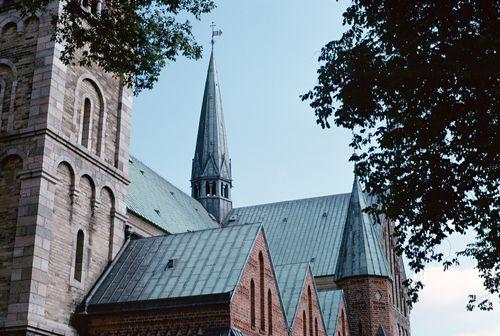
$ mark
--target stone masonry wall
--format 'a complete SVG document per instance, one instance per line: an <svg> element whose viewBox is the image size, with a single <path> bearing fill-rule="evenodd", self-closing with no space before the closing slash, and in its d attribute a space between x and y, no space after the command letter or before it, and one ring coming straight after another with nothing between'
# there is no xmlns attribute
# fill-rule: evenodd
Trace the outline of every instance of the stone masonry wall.
<svg viewBox="0 0 500 336"><path fill-rule="evenodd" d="M338 281L338 285L344 290L344 296L346 301L348 320L349 325L352 336L375 336L380 325L387 336L391 336L395 335L393 329L393 317L391 299L392 284L390 280L386 278L370 277L358 277L345 279Z"/></svg>
<svg viewBox="0 0 500 336"><path fill-rule="evenodd" d="M281 336L288 335L287 327L284 313L281 304L277 284L271 264L270 258L265 241L264 236L261 232L256 240L254 247L251 253L232 298L230 310L231 310L231 326L232 326L242 331L244 335L270 335L269 310L269 305L268 292L271 291L272 305L272 335ZM259 251L263 254L264 266L264 329L260 330L261 321L260 316L261 299L259 293L260 288ZM253 278L255 285L255 309L256 322L254 327L252 327L250 309L251 305L250 298L250 283Z"/></svg>
<svg viewBox="0 0 500 336"><path fill-rule="evenodd" d="M290 336L326 336L326 332L325 327L313 281L313 278L310 272L308 271L297 309L295 319L292 325L292 321L288 322L291 324L291 329ZM311 301L311 307L309 307L309 301ZM304 322L304 316L306 317Z"/></svg>
<svg viewBox="0 0 500 336"><path fill-rule="evenodd" d="M19 188L19 195L11 193L8 201L10 214L17 208L17 218L11 217L9 223L0 218L0 226L10 227L1 238L6 250L0 251L0 262L6 262L4 272L0 272L0 335L27 334L75 335L76 331L71 325L72 311L122 245L126 220L126 194L129 181L127 176L129 153L131 105L131 92L116 78L98 69L64 65L58 58L62 47L51 40L52 30L51 15L60 10L60 3L56 0L49 5L49 12L27 19L20 18L9 1L0 2L0 136L0 161L13 154L22 160L15 181L10 178L7 188ZM94 106L100 106L93 116L94 147L88 148L82 145L80 119L83 98L88 96L94 100ZM79 229L83 230L85 238L82 281L74 281L75 241ZM10 266L10 283L5 280ZM15 238L6 232L15 229Z"/></svg>

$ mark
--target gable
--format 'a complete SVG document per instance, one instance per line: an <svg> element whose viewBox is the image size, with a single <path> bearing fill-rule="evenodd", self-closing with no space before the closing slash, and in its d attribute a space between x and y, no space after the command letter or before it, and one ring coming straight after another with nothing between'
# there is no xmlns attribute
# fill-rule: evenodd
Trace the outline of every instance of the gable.
<svg viewBox="0 0 500 336"><path fill-rule="evenodd" d="M244 224L258 223L263 224L273 260L276 265L304 262L311 262L311 267L315 276L334 275L340 249L344 227L348 211L350 193L290 201L237 208L229 215L225 226Z"/></svg>
<svg viewBox="0 0 500 336"><path fill-rule="evenodd" d="M159 227L166 232L171 233L177 233L214 228L218 227L217 223L211 219L208 213L201 204L160 176L150 168L136 158L131 156L129 163L129 173L131 181L128 192L127 199L127 209L138 216Z"/></svg>
<svg viewBox="0 0 500 336"><path fill-rule="evenodd" d="M231 326L241 330L242 334L249 335L269 334L270 306L272 313L272 330L274 335L288 335L287 323L274 270L273 264L269 254L265 237L261 230L256 240L232 297L230 309L231 311ZM254 286L254 301L255 323L252 328L251 299L251 284L253 280ZM262 254L263 268L263 300L261 300L260 273L260 253ZM261 303L263 303L264 330L260 331L261 323ZM271 296L271 306L269 299L269 293Z"/></svg>

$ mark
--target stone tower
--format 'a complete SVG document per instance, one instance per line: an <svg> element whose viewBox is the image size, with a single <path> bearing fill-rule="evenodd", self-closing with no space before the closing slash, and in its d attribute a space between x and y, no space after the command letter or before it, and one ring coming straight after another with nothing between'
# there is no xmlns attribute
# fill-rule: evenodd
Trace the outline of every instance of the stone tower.
<svg viewBox="0 0 500 336"><path fill-rule="evenodd" d="M192 193L192 197L196 199L205 207L208 212L214 216L218 223L222 223L232 209L231 192L232 185L231 162L228 153L219 82L217 72L213 46L211 54L206 80L201 112L195 152L192 168L192 176L191 181Z"/></svg>
<svg viewBox="0 0 500 336"><path fill-rule="evenodd" d="M0 335L71 335L76 333L71 324L71 314L123 243L126 218L126 200L131 108L131 93L119 80L97 68L87 68L63 65L59 58L61 46L51 41L51 15L60 11L62 6L59 1L51 2L48 12L28 18L22 18L13 6L14 1L0 1ZM102 8L103 0L99 0L99 6L81 9L90 11Z"/></svg>

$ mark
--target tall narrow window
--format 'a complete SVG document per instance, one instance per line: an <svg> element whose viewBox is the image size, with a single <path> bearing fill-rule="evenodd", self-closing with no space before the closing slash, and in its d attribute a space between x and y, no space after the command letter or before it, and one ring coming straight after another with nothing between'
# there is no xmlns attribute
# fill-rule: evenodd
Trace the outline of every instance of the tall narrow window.
<svg viewBox="0 0 500 336"><path fill-rule="evenodd" d="M313 336L313 332L312 317L312 294L310 286L308 286L308 294L307 292L308 298L308 305L309 323L309 332L310 336Z"/></svg>
<svg viewBox="0 0 500 336"><path fill-rule="evenodd" d="M224 188L224 197L228 198L229 196L229 187L227 183Z"/></svg>
<svg viewBox="0 0 500 336"><path fill-rule="evenodd" d="M262 252L259 252L259 261L260 289L260 296L259 294L260 302L260 330L265 331L265 316L264 287L264 260Z"/></svg>
<svg viewBox="0 0 500 336"><path fill-rule="evenodd" d="M302 320L303 326L303 336L307 336L307 326L306 313L304 309L303 314Z"/></svg>
<svg viewBox="0 0 500 336"><path fill-rule="evenodd" d="M82 230L79 230L77 234L76 251L75 262L74 279L80 282L82 279L83 260L84 240L84 234Z"/></svg>
<svg viewBox="0 0 500 336"><path fill-rule="evenodd" d="M195 199L198 199L200 196L200 187L199 183L195 183L194 188L194 195Z"/></svg>
<svg viewBox="0 0 500 336"><path fill-rule="evenodd" d="M272 299L272 295L271 290L268 290L268 334L271 335L273 334L273 316Z"/></svg>
<svg viewBox="0 0 500 336"><path fill-rule="evenodd" d="M343 336L347 336L346 327L346 319L344 310L342 310L342 334Z"/></svg>
<svg viewBox="0 0 500 336"><path fill-rule="evenodd" d="M92 107L91 105L91 101L89 98L85 98L84 102L83 111L82 135L81 142L82 145L88 148L90 147L89 145L91 134L91 111Z"/></svg>
<svg viewBox="0 0 500 336"><path fill-rule="evenodd" d="M250 311L251 327L254 328L255 328L255 321L256 317L255 310L255 284L253 279L251 279L250 286L250 299L251 307Z"/></svg>
<svg viewBox="0 0 500 336"><path fill-rule="evenodd" d="M314 322L315 326L314 324L315 333L315 336L319 336L318 327L318 322L316 317Z"/></svg>

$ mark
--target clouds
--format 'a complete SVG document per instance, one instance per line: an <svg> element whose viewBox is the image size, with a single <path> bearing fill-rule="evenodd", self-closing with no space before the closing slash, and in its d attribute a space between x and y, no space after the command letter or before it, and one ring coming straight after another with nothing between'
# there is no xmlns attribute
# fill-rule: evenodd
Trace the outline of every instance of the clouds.
<svg viewBox="0 0 500 336"><path fill-rule="evenodd" d="M483 293L481 280L476 270L471 267L464 267L444 272L440 266L432 266L427 268L423 276L419 276L426 286L420 293L420 299L412 311L412 327L413 335L470 336L500 335L500 305L495 305L496 310L492 312L482 312L478 311L468 312L465 307L467 303L469 294L479 294Z"/></svg>

